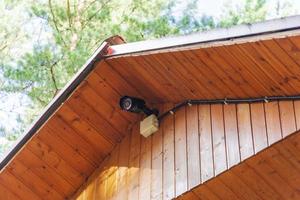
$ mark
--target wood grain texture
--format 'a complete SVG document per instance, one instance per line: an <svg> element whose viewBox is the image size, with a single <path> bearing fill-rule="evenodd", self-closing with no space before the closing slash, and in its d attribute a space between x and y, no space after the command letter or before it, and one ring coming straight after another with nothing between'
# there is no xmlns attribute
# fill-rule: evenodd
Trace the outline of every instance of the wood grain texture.
<svg viewBox="0 0 300 200"><path fill-rule="evenodd" d="M201 47L170 49L158 52L111 57L95 64L94 68L87 77L35 134L7 167L10 171L2 176L8 176L24 190L25 196L15 188L9 188L0 180L1 192L8 190L9 198L24 199L31 195L33 200L45 194L45 199L66 198L79 193L86 184L86 179L102 166L111 164L105 161L110 156L115 155L114 165L119 166L104 174L80 196L81 199L102 197L101 199L119 198L136 199L171 199L225 171L296 131L300 128L300 101L286 101L254 104L224 105L203 105L187 107L162 121L160 131L149 139L138 139L138 129L135 124L141 119L138 115L122 111L118 105L120 97L126 95L144 98L149 105L163 105L169 107L188 99L252 98L270 96L288 96L300 94L300 36L296 34L288 37L249 40L218 46L201 45ZM280 149L285 155L294 155L298 148L290 140L288 147ZM211 188L206 188L204 194L212 199L221 199L217 196L212 194ZM117 155L112 153L118 149L123 149L127 147L127 152L120 151ZM121 147L122 141L130 135L127 144ZM218 183L225 190L229 186L225 183ZM25 169L29 169L18 178L18 174ZM125 195L116 197L118 193L123 194L128 192L130 196ZM41 184L41 188L37 188L36 182ZM114 186L114 179L118 180Z"/></svg>
<svg viewBox="0 0 300 200"><path fill-rule="evenodd" d="M235 199L238 200L246 200L250 199L257 200L277 200L298 199L300 198L299 185L300 178L299 163L296 154L290 154L289 149L296 149L298 148L294 145L300 141L300 132L296 132L284 139L276 143L232 168L216 177L200 185L175 200L188 199L190 197L194 197L191 199L208 200L218 200L216 199L229 200ZM299 156L300 150L298 149L297 153ZM195 194L198 198L194 198Z"/></svg>
<svg viewBox="0 0 300 200"><path fill-rule="evenodd" d="M276 145L267 153L263 153L270 145L282 140L281 133L281 126L269 127L274 122L278 122L282 120L279 114L279 107L278 103L264 103L229 105L201 105L187 106L180 109L173 115L169 115L161 121L159 131L146 139L138 134L138 123L134 126L131 134L125 138L119 146L115 148L112 155L108 159L106 170L106 177L101 176L101 185L105 185L106 190L101 190L106 199L144 199L153 200L172 199L176 198L181 199L256 199L299 198L292 190L297 190L298 180L297 172L299 172L300 166L298 162L300 159L299 155L300 143L290 139L282 141L285 145L281 146ZM278 168L291 169L289 172L278 172L277 178L280 183L284 184L282 177L289 176L288 185L282 188L282 192L274 191L274 187L280 186L271 184L274 170L281 170ZM116 167L116 162L109 161L117 154L120 156ZM116 168L116 174L108 175L109 168ZM285 118L295 120L295 115L290 115ZM162 109L167 109L173 105L165 104ZM261 156L254 159L261 152L267 156ZM182 195L190 190L194 194ZM258 172L262 166L265 172ZM272 143L267 142L271 136ZM274 160L266 161L270 157Z"/></svg>

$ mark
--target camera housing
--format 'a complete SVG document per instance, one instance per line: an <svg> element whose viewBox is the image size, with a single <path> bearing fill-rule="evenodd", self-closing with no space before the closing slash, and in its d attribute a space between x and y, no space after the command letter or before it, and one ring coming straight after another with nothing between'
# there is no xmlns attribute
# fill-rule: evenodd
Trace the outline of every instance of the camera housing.
<svg viewBox="0 0 300 200"><path fill-rule="evenodd" d="M147 116L149 116L153 114L157 116L158 116L159 113L157 109L151 109L146 106L146 102L142 99L136 97L124 96L120 98L119 106L120 104L121 109L129 112L138 113L143 113Z"/></svg>

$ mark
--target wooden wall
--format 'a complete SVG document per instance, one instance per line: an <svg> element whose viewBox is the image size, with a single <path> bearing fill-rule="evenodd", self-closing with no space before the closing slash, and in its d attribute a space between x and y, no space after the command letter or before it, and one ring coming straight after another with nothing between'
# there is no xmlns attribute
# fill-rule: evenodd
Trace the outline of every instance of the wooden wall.
<svg viewBox="0 0 300 200"><path fill-rule="evenodd" d="M267 148L256 155L246 160L216 177L194 188L175 200L300 200L300 132L298 131L286 138Z"/></svg>
<svg viewBox="0 0 300 200"><path fill-rule="evenodd" d="M161 122L159 131L147 139L140 136L138 125L134 126L133 130L114 150L110 157L106 159L88 182L78 193L77 200L107 200L111 199L118 200L165 200L174 198L221 173L285 137L294 132L300 128L300 101L282 101L278 102L231 105L210 105L188 106L181 109L173 115L169 115ZM162 109L166 109L173 105L165 104Z"/></svg>

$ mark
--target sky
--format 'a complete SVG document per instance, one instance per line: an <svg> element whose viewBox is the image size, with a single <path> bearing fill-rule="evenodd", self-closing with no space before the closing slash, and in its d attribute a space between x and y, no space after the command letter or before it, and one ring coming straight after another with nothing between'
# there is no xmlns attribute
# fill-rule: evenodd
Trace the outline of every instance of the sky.
<svg viewBox="0 0 300 200"><path fill-rule="evenodd" d="M239 5L243 3L245 1L243 0L221 0L199 0L199 12L201 13L205 13L208 15L219 16L222 12L222 6L228 2L234 2L234 4ZM268 7L270 8L274 8L274 5L275 7L277 1L275 0L267 0ZM300 0L290 0L290 1L293 5L296 8L300 8ZM288 1L283 0L279 1L282 3L286 2Z"/></svg>
<svg viewBox="0 0 300 200"><path fill-rule="evenodd" d="M13 94L7 95L4 98L0 98L0 127L2 126L11 131L13 127L17 126L17 115L23 115L26 113L29 100L26 96L19 94ZM209 15L219 19L223 11L224 4L230 2L230 0L199 0L198 5L199 17L203 14ZM33 21L26 22L30 30L36 31L31 35L39 35L39 39L48 36L42 31L45 25L38 21ZM22 50L24 54L24 52L30 50L37 37L25 44L23 48L16 49L17 51L16 55L20 55L23 53L18 51ZM300 0L288 0L291 2L294 9L300 11ZM183 8L182 4L185 4L186 0L182 0L174 10L174 12L180 14ZM269 10L275 9L277 0L267 0L267 3ZM241 6L244 0L231 0L235 6ZM0 144L8 143L1 133L1 129L0 131ZM268 19L276 18L278 16L270 15L269 14ZM2 76L0 70L0 85ZM279 1L282 3L286 2L286 0ZM289 15L293 15L295 13L288 13ZM20 10L19 12L25 12ZM13 20L18 20L17 18ZM1 91L0 96L1 97Z"/></svg>

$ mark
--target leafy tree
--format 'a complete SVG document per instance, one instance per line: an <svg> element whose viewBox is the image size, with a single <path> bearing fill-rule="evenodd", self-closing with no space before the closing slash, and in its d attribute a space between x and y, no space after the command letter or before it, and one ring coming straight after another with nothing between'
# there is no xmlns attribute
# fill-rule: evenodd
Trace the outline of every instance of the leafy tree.
<svg viewBox="0 0 300 200"><path fill-rule="evenodd" d="M223 8L228 11L224 13L226 13L223 17L222 15L222 19L220 22L220 26L223 27L229 27L234 25L251 23L265 20L267 15L266 0L255 0L257 1L250 0L246 0L245 4L242 8L238 7L233 9L232 5L228 4Z"/></svg>
<svg viewBox="0 0 300 200"><path fill-rule="evenodd" d="M191 0L186 3L181 14L175 14L174 10L178 4L178 0L63 0L41 0L37 1L31 0L4 0L0 5L0 11L26 9L25 16L18 16L23 19L12 26L7 22L15 16L0 13L0 32L0 78L2 73L5 78L0 79L0 94L15 93L21 93L29 97L32 103L27 116L18 118L21 125L10 133L10 140L13 140L36 115L40 109L46 105L61 89L66 83L83 64L104 39L116 34L122 35L129 42L157 38L171 35L186 34L203 30L207 30L218 27L227 27L243 23L250 23L266 19L267 13L266 0L248 0L240 7L234 7L230 4L225 5L223 14L219 20L207 15L198 16L198 0ZM289 4L277 4L276 16L284 15L286 9L290 9ZM29 48L23 45L27 41L33 42L33 47ZM35 23L42 24L40 30L35 30ZM32 21L31 25L21 26L28 21ZM21 53L16 54L15 49L22 49Z"/></svg>

